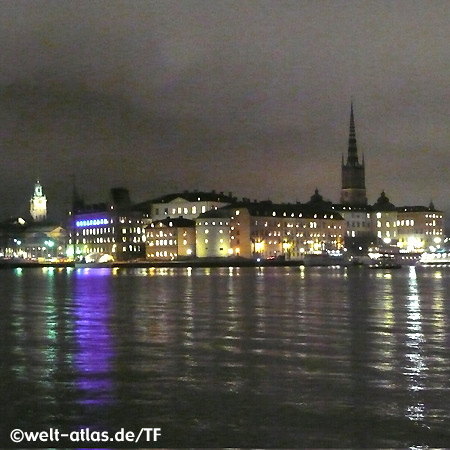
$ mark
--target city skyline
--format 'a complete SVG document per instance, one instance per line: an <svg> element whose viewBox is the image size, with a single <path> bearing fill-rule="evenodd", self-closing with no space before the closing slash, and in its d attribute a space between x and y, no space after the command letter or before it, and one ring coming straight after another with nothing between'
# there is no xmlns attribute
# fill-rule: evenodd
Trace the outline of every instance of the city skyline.
<svg viewBox="0 0 450 450"><path fill-rule="evenodd" d="M2 29L2 69L0 75L1 153L3 202L0 212L2 218L27 212L34 182L39 179L49 200L49 216L66 209L72 192L72 175L76 176L78 188L89 202L104 201L111 186L126 186L135 202L186 189L232 191L237 196L282 202L308 201L315 188L333 202L339 201L341 182L341 156L347 152L350 102L353 97L358 149L365 159L368 202L373 205L383 189L395 205L427 205L432 199L437 208L448 213L450 204L447 200L450 132L448 125L450 114L446 81L450 76L449 51L446 40L450 26L447 2L336 2L200 2L38 2L2 1L5 25Z"/></svg>

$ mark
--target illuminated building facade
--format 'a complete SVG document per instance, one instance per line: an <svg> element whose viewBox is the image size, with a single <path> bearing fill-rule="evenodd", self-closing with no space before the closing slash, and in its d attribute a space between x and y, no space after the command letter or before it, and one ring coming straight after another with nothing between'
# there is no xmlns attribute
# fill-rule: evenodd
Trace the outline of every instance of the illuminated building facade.
<svg viewBox="0 0 450 450"><path fill-rule="evenodd" d="M196 221L197 239L197 256L202 257L222 257L231 255L247 258L271 258L302 259L305 254L322 254L328 252L338 252L344 249L345 222L341 216L327 207L320 206L311 202L307 204L273 204L269 202L251 202L228 207L202 214Z"/></svg>
<svg viewBox="0 0 450 450"><path fill-rule="evenodd" d="M121 188L111 189L112 202L88 206L78 206L70 215L70 231L68 245L68 256L78 259L82 259L94 254L109 255L116 261L128 261L145 257L145 231L142 213L134 210L129 199L128 190Z"/></svg>
<svg viewBox="0 0 450 450"><path fill-rule="evenodd" d="M301 260L306 254L321 254L329 252L341 251L344 247L345 227L345 222L339 214L335 212L311 208L310 205L299 204L297 205L268 205L263 209L251 211L250 228L250 235L253 256L265 258L273 258L282 257L293 260Z"/></svg>
<svg viewBox="0 0 450 450"><path fill-rule="evenodd" d="M195 221L182 218L176 219L166 219L161 221L157 221L152 223L146 227L146 253L147 259L164 260L172 260L193 257L196 255L196 240Z"/></svg>
<svg viewBox="0 0 450 450"><path fill-rule="evenodd" d="M372 225L372 233L376 238L378 244L396 244L398 239L397 224L398 214L397 209L389 200L384 191L382 191L381 195L373 206Z"/></svg>
<svg viewBox="0 0 450 450"><path fill-rule="evenodd" d="M73 245L74 258L82 258L92 254L106 254L111 256L115 261L124 261L142 258L145 256L145 232L142 217L138 214L129 213L125 214L116 214L114 210L106 211L77 213L73 217L73 229L69 241L69 245Z"/></svg>
<svg viewBox="0 0 450 450"><path fill-rule="evenodd" d="M213 209L200 215L196 220L196 248L197 256L201 258L206 257L214 258L221 257L227 257L232 253L230 240L230 227L232 211L228 206L217 210Z"/></svg>
<svg viewBox="0 0 450 450"><path fill-rule="evenodd" d="M412 252L437 249L441 247L444 239L443 235L444 217L442 212L435 209L432 202L429 207L418 206L400 207L398 209L397 225L398 237L398 247L402 250Z"/></svg>
<svg viewBox="0 0 450 450"><path fill-rule="evenodd" d="M16 218L4 223L0 227L0 257L7 258L17 258L36 261L42 261L59 260L65 258L66 240L66 231L58 224L45 223L41 224L37 223L27 223L23 218Z"/></svg>
<svg viewBox="0 0 450 450"><path fill-rule="evenodd" d="M184 191L186 192L171 194L148 202L151 206L151 217L152 221L163 220L169 218L176 218L181 217L192 220L197 218L201 214L211 210L217 209L236 202L236 198L232 196L231 191L227 196L223 192L217 193L215 191L209 192L194 192Z"/></svg>

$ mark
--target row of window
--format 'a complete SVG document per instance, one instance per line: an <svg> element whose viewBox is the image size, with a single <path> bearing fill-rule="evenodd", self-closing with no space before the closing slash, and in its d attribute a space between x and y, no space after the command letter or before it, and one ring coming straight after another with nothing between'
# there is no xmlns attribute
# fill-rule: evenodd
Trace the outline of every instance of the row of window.
<svg viewBox="0 0 450 450"><path fill-rule="evenodd" d="M114 234L116 228L112 227L103 227L101 228L84 228L82 231L82 235L85 236L91 235L108 234ZM126 233L135 234L141 234L141 227L135 227L131 228L122 228L122 234L128 234ZM77 233L77 237L79 235L78 231Z"/></svg>
<svg viewBox="0 0 450 450"><path fill-rule="evenodd" d="M114 253L116 252L116 245L114 244L111 250L103 247L95 247L85 246L83 253L87 254L88 253L105 253L111 251ZM130 252L138 252L141 250L140 246L133 245L129 244L128 246L122 246L122 251L125 252L129 251Z"/></svg>
<svg viewBox="0 0 450 450"><path fill-rule="evenodd" d="M188 207L183 207L171 208L170 213L170 214L174 215L178 214L179 215L185 214L183 215L192 214L194 215L197 214L197 206L193 205L190 209L190 211ZM202 205L200 209L201 213L206 213L207 209L206 205ZM160 208L158 207L159 208L155 208L155 216L159 216L160 212ZM164 208L164 215L168 215L169 213L169 208Z"/></svg>
<svg viewBox="0 0 450 450"><path fill-rule="evenodd" d="M222 226L228 226L229 224L229 222L217 221L218 222L214 221L210 222L209 221L205 221L203 224L204 226L208 226L210 224L213 226L217 226L215 225ZM202 226L202 222L200 220L198 223L197 221L197 225Z"/></svg>

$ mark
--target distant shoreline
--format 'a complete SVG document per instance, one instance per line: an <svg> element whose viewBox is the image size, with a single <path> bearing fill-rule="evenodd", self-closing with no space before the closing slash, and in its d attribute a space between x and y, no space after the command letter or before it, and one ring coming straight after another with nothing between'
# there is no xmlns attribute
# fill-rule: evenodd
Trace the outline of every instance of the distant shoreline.
<svg viewBox="0 0 450 450"><path fill-rule="evenodd" d="M241 258L237 259L226 258L222 259L208 259L203 259L168 261L143 261L121 262L114 262L110 264L105 264L104 268L174 268L179 267L183 268L192 267L206 268L223 267L295 267L304 265L303 260L262 260L260 261ZM29 261L8 260L4 261L0 261L0 269L31 268L44 268L48 267L59 268L74 268L77 266L75 262L45 262ZM92 264L92 268L103 267L96 264ZM85 268L90 268L89 262L82 267Z"/></svg>

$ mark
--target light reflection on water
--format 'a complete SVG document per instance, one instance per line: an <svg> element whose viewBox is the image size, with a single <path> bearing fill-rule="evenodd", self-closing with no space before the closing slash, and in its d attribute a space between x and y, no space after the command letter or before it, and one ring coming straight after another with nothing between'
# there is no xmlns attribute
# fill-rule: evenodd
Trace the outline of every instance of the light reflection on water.
<svg viewBox="0 0 450 450"><path fill-rule="evenodd" d="M420 394L416 394L425 389L424 381L425 382L427 367L425 363L423 352L426 343L422 328L422 318L416 271L414 267L411 267L409 273L409 282L408 286L409 290L407 297L407 326L406 341L407 351L406 356L407 362L404 373L408 381L408 388L411 392L411 398L414 402L407 407L406 416L410 419L415 421L422 422L425 418L425 408L424 404L420 399Z"/></svg>
<svg viewBox="0 0 450 450"><path fill-rule="evenodd" d="M166 439L160 446L209 447L253 446L258 447L343 447L439 445L450 441L447 431L450 409L444 399L450 383L449 316L446 293L450 285L450 270L412 268L389 272L371 271L361 268L185 268L40 270L2 271L0 277L6 293L0 306L0 336L3 347L1 401L9 406L1 433L11 425L38 426L60 425L70 427L95 426L108 428L162 426Z"/></svg>
<svg viewBox="0 0 450 450"><path fill-rule="evenodd" d="M109 327L110 317L112 313L113 301L109 279L111 269L80 269L75 273L73 310L74 322L74 333L77 346L77 350L74 358L77 375L77 386L82 393L80 400L81 405L95 405L99 408L112 402L114 398L112 375L112 361L114 357L114 346Z"/></svg>

